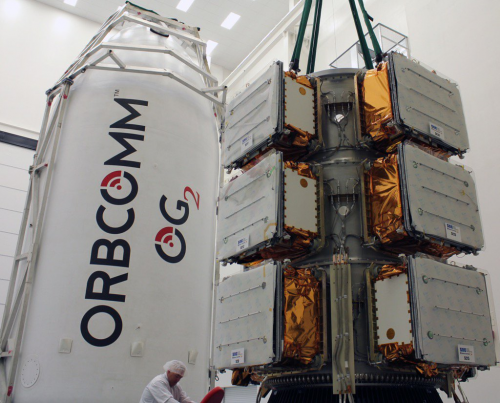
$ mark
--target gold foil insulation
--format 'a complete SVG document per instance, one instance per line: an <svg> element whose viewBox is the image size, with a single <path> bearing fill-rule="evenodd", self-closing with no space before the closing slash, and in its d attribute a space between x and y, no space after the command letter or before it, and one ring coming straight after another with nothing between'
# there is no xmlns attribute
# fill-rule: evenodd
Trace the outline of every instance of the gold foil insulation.
<svg viewBox="0 0 500 403"><path fill-rule="evenodd" d="M366 131L371 137L375 141L389 140L391 134L395 134L394 129L386 125L393 120L393 115L391 101L391 97L388 74L388 63L385 62L378 65L376 69L369 70L367 71L362 85L363 105L364 118L366 127Z"/></svg>
<svg viewBox="0 0 500 403"><path fill-rule="evenodd" d="M403 227L403 216L397 155L394 154L387 157L378 159L374 162L371 170L367 172L368 177L371 208L371 220L372 232L385 244L400 240L408 236Z"/></svg>
<svg viewBox="0 0 500 403"><path fill-rule="evenodd" d="M317 176L313 173L310 165L306 163L299 163L288 161L286 161L284 165L285 168L287 168L291 169L296 172L297 172L298 175L309 178L315 180L317 180Z"/></svg>
<svg viewBox="0 0 500 403"><path fill-rule="evenodd" d="M251 381L255 382L262 383L265 377L262 376L254 372L254 369L251 367L245 367L243 368L237 368L233 369L231 380L231 384L237 386L248 386Z"/></svg>
<svg viewBox="0 0 500 403"><path fill-rule="evenodd" d="M407 273L407 269L405 266L401 265L384 265L381 269L377 277L376 277L375 281L378 281L390 278L394 276L397 276L404 273Z"/></svg>
<svg viewBox="0 0 500 403"><path fill-rule="evenodd" d="M284 259L290 259L292 260L304 256L309 253L314 239L318 237L318 234L310 231L299 229L285 225L284 224L284 229L290 236L290 240L281 242L281 243L270 248L261 250L258 254L264 259L271 259L281 261Z"/></svg>
<svg viewBox="0 0 500 403"><path fill-rule="evenodd" d="M375 160L372 167L366 174L367 189L371 215L369 225L370 232L379 238L385 249L397 254L401 253L409 255L420 252L444 258L448 258L460 252L456 248L443 245L439 240L431 241L414 239L408 235L404 228L398 160L397 153Z"/></svg>
<svg viewBox="0 0 500 403"><path fill-rule="evenodd" d="M294 73L290 71L287 71L283 73L285 77L290 77L296 81L300 84L312 89L313 87L310 82L308 78L305 76L299 76Z"/></svg>
<svg viewBox="0 0 500 403"><path fill-rule="evenodd" d="M320 283L312 274L309 270L303 269L293 269L287 268L284 273L284 346L283 357L297 360L304 364L309 364L320 351Z"/></svg>
<svg viewBox="0 0 500 403"><path fill-rule="evenodd" d="M439 372L435 363L426 363L415 359L414 354L414 349L412 344L404 344L400 345L397 343L390 343L379 346L380 351L389 362L397 364L408 364L415 367L416 371L421 375L427 378L437 376Z"/></svg>
<svg viewBox="0 0 500 403"><path fill-rule="evenodd" d="M232 373L231 382L232 385L241 386L248 386L249 383L251 379L251 369L249 368L235 368Z"/></svg>

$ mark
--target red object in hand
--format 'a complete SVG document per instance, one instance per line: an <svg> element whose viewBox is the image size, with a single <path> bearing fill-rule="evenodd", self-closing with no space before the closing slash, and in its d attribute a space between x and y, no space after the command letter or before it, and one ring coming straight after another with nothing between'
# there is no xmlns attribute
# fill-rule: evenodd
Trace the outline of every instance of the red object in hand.
<svg viewBox="0 0 500 403"><path fill-rule="evenodd" d="M200 403L221 403L224 397L224 391L223 389L219 387L215 387L215 388L208 392L208 394L204 397Z"/></svg>

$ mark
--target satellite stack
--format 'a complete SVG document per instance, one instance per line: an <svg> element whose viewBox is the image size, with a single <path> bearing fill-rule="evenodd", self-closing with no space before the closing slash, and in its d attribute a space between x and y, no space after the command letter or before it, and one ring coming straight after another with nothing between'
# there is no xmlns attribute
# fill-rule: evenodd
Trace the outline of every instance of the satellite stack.
<svg viewBox="0 0 500 403"><path fill-rule="evenodd" d="M460 383L497 364L498 353L492 297L488 273L471 266L460 267L447 260L459 254L476 254L485 246L474 179L470 171L449 158L462 155L470 148L459 87L401 54L391 53L373 69L332 69L300 76L284 69L279 61L227 105L222 137L222 163L227 171L239 170L239 175L219 190L217 257L222 264L237 263L246 266L245 271L218 282L215 301L214 370L233 370L233 385L261 382L260 397L271 393L271 403L362 402L440 402L439 388L459 402Z"/></svg>
<svg viewBox="0 0 500 403"><path fill-rule="evenodd" d="M47 95L46 109L37 150L31 172L31 181L19 238L1 333L0 388L2 402L113 402L138 401L145 386L168 359L179 359L188 363L189 394L200 401L208 389L209 344L215 233L215 205L218 177L217 115L224 102L214 94L221 91L206 62L206 44L199 38L198 29L127 3L112 15Z"/></svg>

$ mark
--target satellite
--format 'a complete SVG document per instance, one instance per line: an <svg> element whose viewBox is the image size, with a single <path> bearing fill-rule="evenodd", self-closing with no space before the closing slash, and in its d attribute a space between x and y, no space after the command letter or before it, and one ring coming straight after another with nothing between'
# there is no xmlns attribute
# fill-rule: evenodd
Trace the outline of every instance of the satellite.
<svg viewBox="0 0 500 403"><path fill-rule="evenodd" d="M498 344L489 273L472 266L459 266L448 260L460 254L477 254L485 247L473 171L452 159L467 152L470 145L458 85L400 54L392 53L382 56L375 67L364 69L335 69L299 75L297 71L282 72L282 62L274 63L242 93L229 102L222 132L222 162L226 170L240 169L239 174L219 189L218 212L217 258L222 264L239 263L245 271L220 280L216 290L212 369L223 371L231 368L233 385L261 384L259 399L270 394L270 402L440 402L439 388L459 402L460 383L497 364Z"/></svg>

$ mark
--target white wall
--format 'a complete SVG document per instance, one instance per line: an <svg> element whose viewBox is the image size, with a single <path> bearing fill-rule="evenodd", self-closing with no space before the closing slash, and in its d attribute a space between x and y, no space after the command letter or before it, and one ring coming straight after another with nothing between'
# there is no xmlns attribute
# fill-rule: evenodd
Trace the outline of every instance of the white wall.
<svg viewBox="0 0 500 403"><path fill-rule="evenodd" d="M45 93L65 71L99 28L99 24L73 15L32 0L0 0L0 53L2 61L0 65L0 130L18 134L25 134L15 130L15 127L33 132L39 131L44 110Z"/></svg>
<svg viewBox="0 0 500 403"><path fill-rule="evenodd" d="M22 212L24 207L29 181L29 176L27 167L33 162L33 150L2 143L0 143L0 321L3 316L4 308L10 277L15 249L22 217Z"/></svg>
<svg viewBox="0 0 500 403"><path fill-rule="evenodd" d="M348 1L333 1L335 2L324 1L324 9L322 13L321 23L316 60L315 70L318 71L330 68L329 64L339 56L359 39L358 38ZM407 27L404 0L364 0L365 6L370 15L375 19L373 26L379 23L386 25L402 34L407 35ZM364 22L361 23L365 27Z"/></svg>
<svg viewBox="0 0 500 403"><path fill-rule="evenodd" d="M35 138L40 128L44 110L45 92L55 83L99 29L100 24L74 15L33 0L0 0L0 130ZM212 65L212 73L221 81L230 73L220 66Z"/></svg>
<svg viewBox="0 0 500 403"><path fill-rule="evenodd" d="M405 6L412 57L420 60L455 80L459 84L466 117L471 149L463 162L475 171L476 181L486 243L486 249L476 257L470 256L455 260L459 263L472 265L489 271L496 294L495 304L497 316L500 312L500 273L498 269L498 247L495 242L499 239L500 216L498 212L498 201L500 197L500 163L498 157L500 146L497 124L500 107L500 85L496 77L496 70L500 64L500 54L497 50L497 42L500 38L500 30L497 19L500 14L500 3L488 0L421 0L417 1L405 0ZM500 370L495 368L488 372L481 372L477 380L465 384L464 389L471 402L493 403L499 401L497 386L500 381Z"/></svg>

